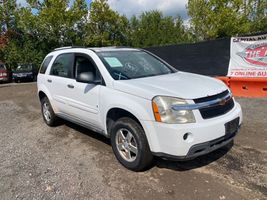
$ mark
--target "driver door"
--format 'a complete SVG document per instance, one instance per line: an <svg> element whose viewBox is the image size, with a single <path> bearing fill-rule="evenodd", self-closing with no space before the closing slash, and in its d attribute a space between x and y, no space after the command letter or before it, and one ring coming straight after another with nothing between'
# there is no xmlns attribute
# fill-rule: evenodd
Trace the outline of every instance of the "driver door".
<svg viewBox="0 0 267 200"><path fill-rule="evenodd" d="M68 103L72 113L74 113L76 119L91 126L96 128L100 128L101 126L99 112L99 92L101 87L103 87L100 83L99 85L77 82L74 78L69 85L71 86L68 90ZM89 55L85 54L75 54L74 63L74 70L75 78L79 73L86 72L92 72L97 79L100 75L100 74L94 62Z"/></svg>

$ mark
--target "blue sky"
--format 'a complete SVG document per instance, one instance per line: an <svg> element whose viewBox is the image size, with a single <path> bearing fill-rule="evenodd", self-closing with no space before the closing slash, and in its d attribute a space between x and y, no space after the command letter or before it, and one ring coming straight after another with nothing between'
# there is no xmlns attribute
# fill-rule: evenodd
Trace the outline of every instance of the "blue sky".
<svg viewBox="0 0 267 200"><path fill-rule="evenodd" d="M188 1L189 0L108 0L108 2L111 8L116 11L127 16L127 17L131 17L133 15L140 15L142 12L147 11L154 10L158 10L162 11L165 16L177 16L178 14L185 20L189 19L188 18L186 10L186 5ZM17 0L18 3L22 5L26 5L26 0ZM89 5L92 0L86 0L88 4Z"/></svg>

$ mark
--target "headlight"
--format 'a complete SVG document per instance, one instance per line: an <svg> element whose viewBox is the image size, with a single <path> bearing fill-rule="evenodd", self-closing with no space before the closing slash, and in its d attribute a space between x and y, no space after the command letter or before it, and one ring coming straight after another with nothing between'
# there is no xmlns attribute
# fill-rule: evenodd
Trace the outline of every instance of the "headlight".
<svg viewBox="0 0 267 200"><path fill-rule="evenodd" d="M176 111L172 109L172 106L177 105L184 105L188 103L185 100L173 97L160 96L156 96L152 101L152 105L156 121L171 124L178 124L193 123L195 122L195 118L193 113L192 110L182 110Z"/></svg>
<svg viewBox="0 0 267 200"><path fill-rule="evenodd" d="M2 76L7 76L7 73L3 72L5 73L2 73Z"/></svg>

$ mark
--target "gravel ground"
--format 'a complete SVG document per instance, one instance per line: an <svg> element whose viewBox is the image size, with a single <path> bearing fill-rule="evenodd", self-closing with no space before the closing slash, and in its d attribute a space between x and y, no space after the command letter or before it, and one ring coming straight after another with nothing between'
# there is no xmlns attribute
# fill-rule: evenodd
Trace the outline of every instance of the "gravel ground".
<svg viewBox="0 0 267 200"><path fill-rule="evenodd" d="M36 96L36 84L24 84L0 85L0 200L13 199L98 199L181 199L185 200L200 199L223 200L228 199L232 200L249 199L267 199L267 99L253 99L237 98L243 107L244 117L244 124L236 139L233 147L230 146L216 151L208 155L186 162L173 162L156 159L155 164L151 169L145 172L135 173L127 170L118 163L113 155L109 140L95 133L68 122L64 122L56 128L50 128L44 124L40 112L40 105Z"/></svg>

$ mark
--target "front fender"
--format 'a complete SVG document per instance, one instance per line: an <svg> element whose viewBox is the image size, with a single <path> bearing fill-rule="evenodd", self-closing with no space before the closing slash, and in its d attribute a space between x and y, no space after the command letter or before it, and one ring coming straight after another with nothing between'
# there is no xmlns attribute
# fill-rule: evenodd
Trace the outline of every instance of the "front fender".
<svg viewBox="0 0 267 200"><path fill-rule="evenodd" d="M108 135L106 121L109 110L115 108L119 108L129 112L137 118L143 127L145 131L146 136L150 146L151 137L149 134L147 127L145 127L145 125L144 121L155 121L153 112L152 107L152 102L146 99L129 94L108 88L106 87L102 87L100 93L100 105L101 121L105 131L105 134Z"/></svg>

